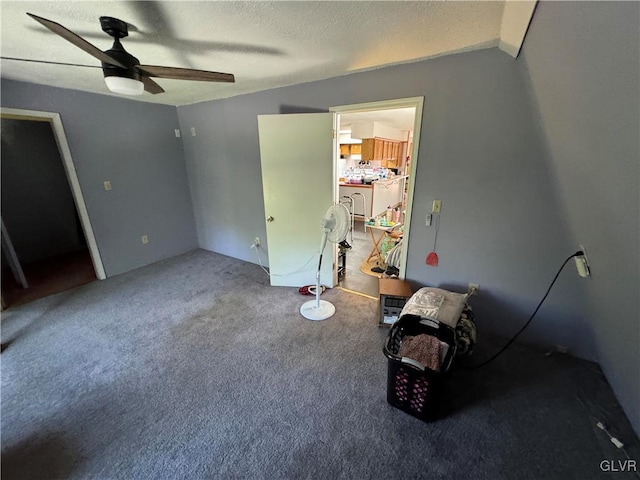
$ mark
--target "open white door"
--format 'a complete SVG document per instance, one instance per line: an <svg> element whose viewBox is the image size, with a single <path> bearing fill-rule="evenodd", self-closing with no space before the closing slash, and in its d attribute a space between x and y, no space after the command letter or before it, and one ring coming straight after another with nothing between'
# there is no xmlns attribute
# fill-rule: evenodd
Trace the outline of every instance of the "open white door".
<svg viewBox="0 0 640 480"><path fill-rule="evenodd" d="M335 196L334 179L334 167L336 150L334 132L335 114L331 113L310 114L258 115L258 123L267 237L271 286L299 286L315 284L319 250L322 237L321 221L326 210L333 204ZM334 286L334 268L336 245L328 243L325 250L321 274L321 283L330 287Z"/></svg>

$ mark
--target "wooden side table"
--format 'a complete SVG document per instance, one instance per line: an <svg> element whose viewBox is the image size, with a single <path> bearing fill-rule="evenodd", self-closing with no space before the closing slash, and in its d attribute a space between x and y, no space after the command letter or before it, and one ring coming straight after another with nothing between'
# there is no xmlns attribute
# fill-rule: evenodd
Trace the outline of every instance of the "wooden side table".
<svg viewBox="0 0 640 480"><path fill-rule="evenodd" d="M378 326L391 326L399 317L403 307L407 301L413 294L410 284L406 281L393 278L379 278L379 307Z"/></svg>
<svg viewBox="0 0 640 480"><path fill-rule="evenodd" d="M402 226L399 223L392 226L382 226L368 225L365 221L365 230L368 231L370 237L373 244L373 247L369 255L366 260L367 263L371 258L376 257L378 258L378 263L382 265L382 259L379 245L386 233L390 233L393 229ZM374 230L380 232L377 239L375 233L374 235Z"/></svg>

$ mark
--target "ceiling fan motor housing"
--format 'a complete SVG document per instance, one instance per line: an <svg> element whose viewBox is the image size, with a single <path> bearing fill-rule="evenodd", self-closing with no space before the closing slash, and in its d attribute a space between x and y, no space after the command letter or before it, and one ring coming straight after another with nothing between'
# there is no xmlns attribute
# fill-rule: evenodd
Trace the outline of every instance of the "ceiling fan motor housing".
<svg viewBox="0 0 640 480"><path fill-rule="evenodd" d="M128 36L128 26L126 22L113 17L101 16L100 21L102 30L109 35L114 38L114 43L111 49L103 52L127 67L126 69L104 62L102 62L103 73L105 77L114 76L129 78L140 81L141 77L137 69L133 68L140 63L138 59L126 51L119 41L120 39Z"/></svg>
<svg viewBox="0 0 640 480"><path fill-rule="evenodd" d="M126 69L104 62L102 62L102 68L105 77L112 76L116 76L134 79L139 81L141 80L141 76L138 70L134 66L141 64L137 58L125 51L118 38L116 38L112 47L112 48L104 52L111 57L127 67Z"/></svg>

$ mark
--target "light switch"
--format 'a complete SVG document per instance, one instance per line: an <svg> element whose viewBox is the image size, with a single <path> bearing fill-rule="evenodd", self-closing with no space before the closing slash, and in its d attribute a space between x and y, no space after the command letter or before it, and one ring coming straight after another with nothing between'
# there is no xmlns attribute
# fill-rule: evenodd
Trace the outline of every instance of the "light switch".
<svg viewBox="0 0 640 480"><path fill-rule="evenodd" d="M176 138L180 138L181 137L181 133L179 129L174 129L175 135Z"/></svg>
<svg viewBox="0 0 640 480"><path fill-rule="evenodd" d="M432 209L432 213L440 213L441 209L441 200L434 200L433 202Z"/></svg>
<svg viewBox="0 0 640 480"><path fill-rule="evenodd" d="M103 183L105 192L106 191L108 191L112 190L112 187L110 181L104 181Z"/></svg>
<svg viewBox="0 0 640 480"><path fill-rule="evenodd" d="M195 127L191 127L190 129L191 133L192 136L196 136L196 129Z"/></svg>

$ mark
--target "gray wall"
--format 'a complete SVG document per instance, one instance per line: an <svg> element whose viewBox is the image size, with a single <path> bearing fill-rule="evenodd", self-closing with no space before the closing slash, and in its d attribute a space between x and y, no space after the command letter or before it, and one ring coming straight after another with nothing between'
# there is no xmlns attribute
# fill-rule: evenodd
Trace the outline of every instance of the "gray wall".
<svg viewBox="0 0 640 480"><path fill-rule="evenodd" d="M59 113L61 117L107 276L114 275L197 248L193 213L183 157L181 139L175 137L174 130L178 125L175 107L156 105L113 97L6 80L2 80L2 106ZM102 188L105 180L110 180L114 189L107 192ZM144 234L149 235L150 243L144 246L139 239Z"/></svg>
<svg viewBox="0 0 640 480"><path fill-rule="evenodd" d="M407 277L416 285L435 285L466 292L468 282L479 282L481 294L471 302L477 313L480 333L491 330L510 336L518 330L533 310L563 260L578 249L565 227L565 212L557 198L525 88L522 67L513 59L495 48L382 69L189 106L177 107L183 132L195 125L198 136L184 136L184 146L200 247L255 262L255 254L248 248L256 234L265 239L265 231L257 124L257 114L326 110L332 106L424 95L425 99L408 260ZM564 344L581 357L594 358L592 342L584 320L583 282L571 266L561 275L555 288L523 339L545 345ZM437 268L425 266L425 257L433 243L434 229L424 227L424 216L435 197L443 201L438 245L440 264Z"/></svg>
<svg viewBox="0 0 640 480"><path fill-rule="evenodd" d="M78 220L73 199L51 125L47 122L28 121L3 118L1 131L2 147L1 175L2 217L19 260L23 264L72 252L87 248Z"/></svg>
<svg viewBox="0 0 640 480"><path fill-rule="evenodd" d="M523 49L522 60L530 78L530 92L551 161L553 180L559 191L572 243L585 245L594 274L586 284L588 293L585 311L594 334L598 360L636 430L640 432L640 375L639 328L640 256L639 251L640 99L640 4L636 2L570 2L566 3L544 2L538 6Z"/></svg>

